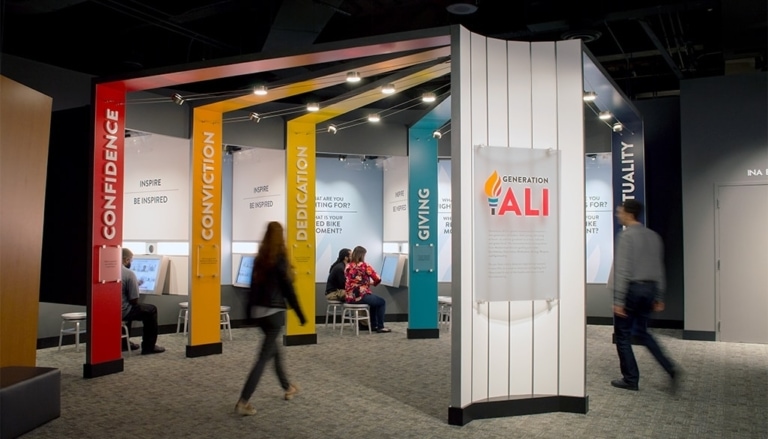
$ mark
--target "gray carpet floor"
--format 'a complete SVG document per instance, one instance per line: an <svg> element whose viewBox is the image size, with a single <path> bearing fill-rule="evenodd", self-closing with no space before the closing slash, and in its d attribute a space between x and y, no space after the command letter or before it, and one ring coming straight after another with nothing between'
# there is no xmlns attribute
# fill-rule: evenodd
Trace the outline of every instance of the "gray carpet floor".
<svg viewBox="0 0 768 439"><path fill-rule="evenodd" d="M287 402L272 370L268 368L251 401L259 412L253 417L234 416L233 408L262 337L258 328L233 329L234 340L224 339L223 354L197 358L185 358L186 338L176 334L160 335L159 343L168 349L164 354L125 357L125 372L87 380L82 378L84 351L76 352L74 345L37 351L38 366L59 367L62 373L61 417L23 436L27 438L209 438L232 437L265 438L660 438L768 438L768 345L683 341L679 330L654 330L659 341L686 373L678 396L669 395L667 376L643 347L635 347L641 371L641 387L639 393L610 387L610 380L619 376L618 361L608 325L587 327L587 389L590 411L586 414L554 413L473 421L462 427L447 425L450 390L450 335L443 329L440 339L406 340L407 323L391 323L392 333L354 336L318 326L318 344L284 348L290 378L301 386L301 394Z"/></svg>

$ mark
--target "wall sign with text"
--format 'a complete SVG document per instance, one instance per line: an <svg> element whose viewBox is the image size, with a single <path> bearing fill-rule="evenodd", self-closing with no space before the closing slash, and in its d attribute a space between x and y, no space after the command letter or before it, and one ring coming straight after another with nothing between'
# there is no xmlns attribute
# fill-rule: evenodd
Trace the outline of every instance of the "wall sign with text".
<svg viewBox="0 0 768 439"><path fill-rule="evenodd" d="M474 148L474 171L473 190L476 275L475 301L506 301L555 299L559 298L558 277L558 162L559 152L555 150L483 146Z"/></svg>

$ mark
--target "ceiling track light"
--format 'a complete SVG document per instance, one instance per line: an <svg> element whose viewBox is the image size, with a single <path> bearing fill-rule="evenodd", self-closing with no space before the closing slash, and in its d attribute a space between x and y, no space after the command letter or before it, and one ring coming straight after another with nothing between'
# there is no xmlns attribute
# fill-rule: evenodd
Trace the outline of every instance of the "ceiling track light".
<svg viewBox="0 0 768 439"><path fill-rule="evenodd" d="M185 101L185 99L178 93L176 93L172 95L172 101L178 105L182 105Z"/></svg>
<svg viewBox="0 0 768 439"><path fill-rule="evenodd" d="M613 132L618 132L616 133L623 131L624 127L622 123L618 122L617 122L613 124L612 128Z"/></svg>
<svg viewBox="0 0 768 439"><path fill-rule="evenodd" d="M426 103L430 103L435 101L436 100L436 96L435 93L429 92L422 94L422 101Z"/></svg>
<svg viewBox="0 0 768 439"><path fill-rule="evenodd" d="M336 126L331 124L327 128L327 132L331 134L336 134L337 132L337 128Z"/></svg>
<svg viewBox="0 0 768 439"><path fill-rule="evenodd" d="M317 103L308 103L307 106L307 111L314 112L319 111L320 107L321 106Z"/></svg>
<svg viewBox="0 0 768 439"><path fill-rule="evenodd" d="M379 114L377 114L373 113L375 114L370 114L368 117L368 121L371 122L378 122L380 121L380 117Z"/></svg>
<svg viewBox="0 0 768 439"><path fill-rule="evenodd" d="M395 86L393 83L389 83L382 87L382 93L387 94L392 94L396 92Z"/></svg>
<svg viewBox="0 0 768 439"><path fill-rule="evenodd" d="M597 98L597 93L593 91L585 91L583 95L583 101L586 102L594 102Z"/></svg>
<svg viewBox="0 0 768 439"><path fill-rule="evenodd" d="M338 160L342 162L346 161L347 156L345 155L339 155Z"/></svg>
<svg viewBox="0 0 768 439"><path fill-rule="evenodd" d="M249 115L249 119L254 122L259 123L261 119L261 118L258 113L254 112L253 112Z"/></svg>
<svg viewBox="0 0 768 439"><path fill-rule="evenodd" d="M612 118L613 116L611 112L609 111L601 111L598 115L599 119L604 120L608 120Z"/></svg>
<svg viewBox="0 0 768 439"><path fill-rule="evenodd" d="M267 95L268 91L266 86L260 85L262 86L259 86L255 87L253 92L255 95L262 96Z"/></svg>
<svg viewBox="0 0 768 439"><path fill-rule="evenodd" d="M439 130L435 130L432 135L434 137L432 138L438 139L438 140L442 138L442 134Z"/></svg>
<svg viewBox="0 0 768 439"><path fill-rule="evenodd" d="M350 83L356 83L361 81L361 78L358 72L354 71L351 71L346 74L346 81Z"/></svg>

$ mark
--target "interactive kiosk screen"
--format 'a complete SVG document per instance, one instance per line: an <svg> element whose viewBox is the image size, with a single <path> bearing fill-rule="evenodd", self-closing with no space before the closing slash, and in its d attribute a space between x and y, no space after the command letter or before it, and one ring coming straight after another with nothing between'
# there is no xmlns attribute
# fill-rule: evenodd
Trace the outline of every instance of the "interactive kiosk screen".
<svg viewBox="0 0 768 439"><path fill-rule="evenodd" d="M384 254L382 268L379 273L382 280L381 284L392 287L399 287L401 282L405 259L405 255L397 254Z"/></svg>
<svg viewBox="0 0 768 439"><path fill-rule="evenodd" d="M251 279L255 255L250 253L250 255L246 254L241 256L238 270L236 275L235 282L232 284L235 286L245 288L250 288L251 284Z"/></svg>
<svg viewBox="0 0 768 439"><path fill-rule="evenodd" d="M139 284L140 293L147 294L163 294L168 266L169 261L167 257L160 255L135 255L132 260L130 269L135 273Z"/></svg>

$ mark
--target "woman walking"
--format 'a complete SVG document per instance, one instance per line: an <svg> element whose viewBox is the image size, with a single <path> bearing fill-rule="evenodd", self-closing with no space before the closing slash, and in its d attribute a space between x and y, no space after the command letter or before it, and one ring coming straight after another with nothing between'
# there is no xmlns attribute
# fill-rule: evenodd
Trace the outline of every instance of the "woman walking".
<svg viewBox="0 0 768 439"><path fill-rule="evenodd" d="M264 333L264 337L258 357L247 378L235 408L235 413L246 416L255 415L256 409L248 402L254 391L268 361L274 359L275 369L286 400L292 399L299 390L297 386L289 381L284 370L283 355L277 341L285 317L286 305L290 306L299 318L301 326L305 324L306 320L301 310L293 285L294 273L288 260L283 228L279 222L270 222L261 243L254 264L251 283L250 300L250 310L256 322Z"/></svg>

